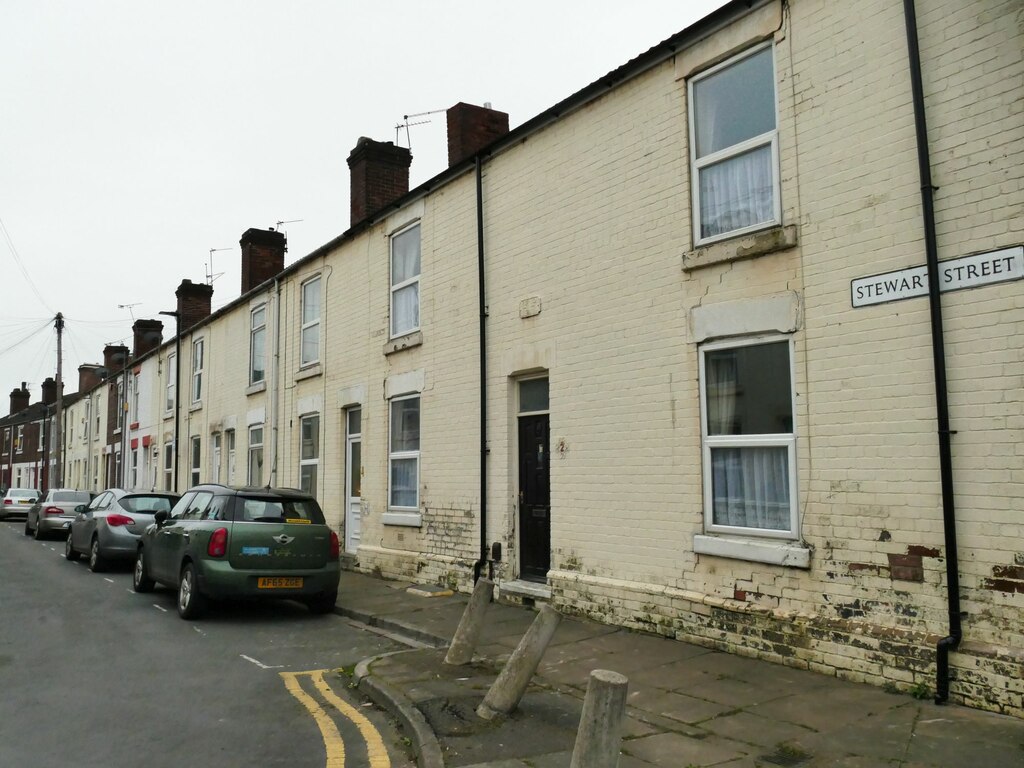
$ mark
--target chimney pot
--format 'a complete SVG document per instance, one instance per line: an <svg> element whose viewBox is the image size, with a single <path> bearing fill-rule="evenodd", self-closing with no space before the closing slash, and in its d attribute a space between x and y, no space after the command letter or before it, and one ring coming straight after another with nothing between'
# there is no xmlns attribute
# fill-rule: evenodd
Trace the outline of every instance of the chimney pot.
<svg viewBox="0 0 1024 768"><path fill-rule="evenodd" d="M10 394L10 414L12 415L20 412L28 408L30 403L30 394L26 386L26 382L22 382L20 389L14 389Z"/></svg>

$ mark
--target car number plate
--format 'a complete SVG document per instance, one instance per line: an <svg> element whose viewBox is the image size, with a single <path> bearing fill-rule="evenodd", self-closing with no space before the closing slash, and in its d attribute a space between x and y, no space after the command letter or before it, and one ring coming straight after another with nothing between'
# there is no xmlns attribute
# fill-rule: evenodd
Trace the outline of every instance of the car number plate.
<svg viewBox="0 0 1024 768"><path fill-rule="evenodd" d="M303 588L303 577L260 577L258 580L258 589Z"/></svg>

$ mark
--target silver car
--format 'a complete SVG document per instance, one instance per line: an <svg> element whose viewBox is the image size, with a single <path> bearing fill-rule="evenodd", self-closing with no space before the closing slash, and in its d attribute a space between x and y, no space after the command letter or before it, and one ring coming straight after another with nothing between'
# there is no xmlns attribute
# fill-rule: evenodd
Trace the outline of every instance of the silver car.
<svg viewBox="0 0 1024 768"><path fill-rule="evenodd" d="M9 488L5 494L0 509L0 520L12 517L22 517L26 516L29 508L39 497L39 493L36 489L16 488Z"/></svg>
<svg viewBox="0 0 1024 768"><path fill-rule="evenodd" d="M103 571L113 560L127 561L134 560L140 535L154 520L154 514L161 511L169 512L179 498L176 494L160 493L126 493L123 489L113 488L101 493L87 505L81 505L71 523L65 547L65 557L72 562L87 554L89 567L93 572Z"/></svg>
<svg viewBox="0 0 1024 768"><path fill-rule="evenodd" d="M28 510L24 531L26 536L33 534L37 540L55 534L66 535L72 521L77 513L76 508L91 501L93 496L90 492L71 489L49 489L45 496L35 502Z"/></svg>

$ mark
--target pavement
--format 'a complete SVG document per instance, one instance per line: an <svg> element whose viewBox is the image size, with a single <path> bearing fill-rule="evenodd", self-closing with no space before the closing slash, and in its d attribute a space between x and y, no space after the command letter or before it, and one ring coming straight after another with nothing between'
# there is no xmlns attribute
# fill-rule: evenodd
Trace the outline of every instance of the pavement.
<svg viewBox="0 0 1024 768"><path fill-rule="evenodd" d="M468 594L424 596L421 586L346 570L342 575L337 612L414 646L409 650L364 660L353 673L360 691L398 719L421 768L569 768L590 671L603 668L624 674L629 680L619 768L723 766L730 768L815 768L819 766L926 768L1024 768L1024 720L884 691L878 688L572 617L563 618L517 711L499 721L483 721L474 712L537 613L528 607L492 601L473 662L460 667L443 664L444 655L468 601Z"/></svg>

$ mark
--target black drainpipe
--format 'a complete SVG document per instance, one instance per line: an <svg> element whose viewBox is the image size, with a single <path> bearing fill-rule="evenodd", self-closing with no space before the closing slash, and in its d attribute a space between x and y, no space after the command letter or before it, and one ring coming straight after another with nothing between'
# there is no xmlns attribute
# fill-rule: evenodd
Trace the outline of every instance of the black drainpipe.
<svg viewBox="0 0 1024 768"><path fill-rule="evenodd" d="M904 6L916 132L929 288L929 295L936 401L946 558L949 635L937 642L937 658L935 703L943 705L949 698L949 652L957 648L962 638L958 561L951 448L951 435L948 402L942 314L939 284L939 272L933 200L934 187L931 176L920 58L914 0L904 0Z"/></svg>
<svg viewBox="0 0 1024 768"><path fill-rule="evenodd" d="M483 568L487 561L487 427L487 403L486 326L487 310L485 292L484 225L482 186L482 164L479 154L475 158L478 259L479 327L480 390L480 557L474 565L474 584L479 580Z"/></svg>

